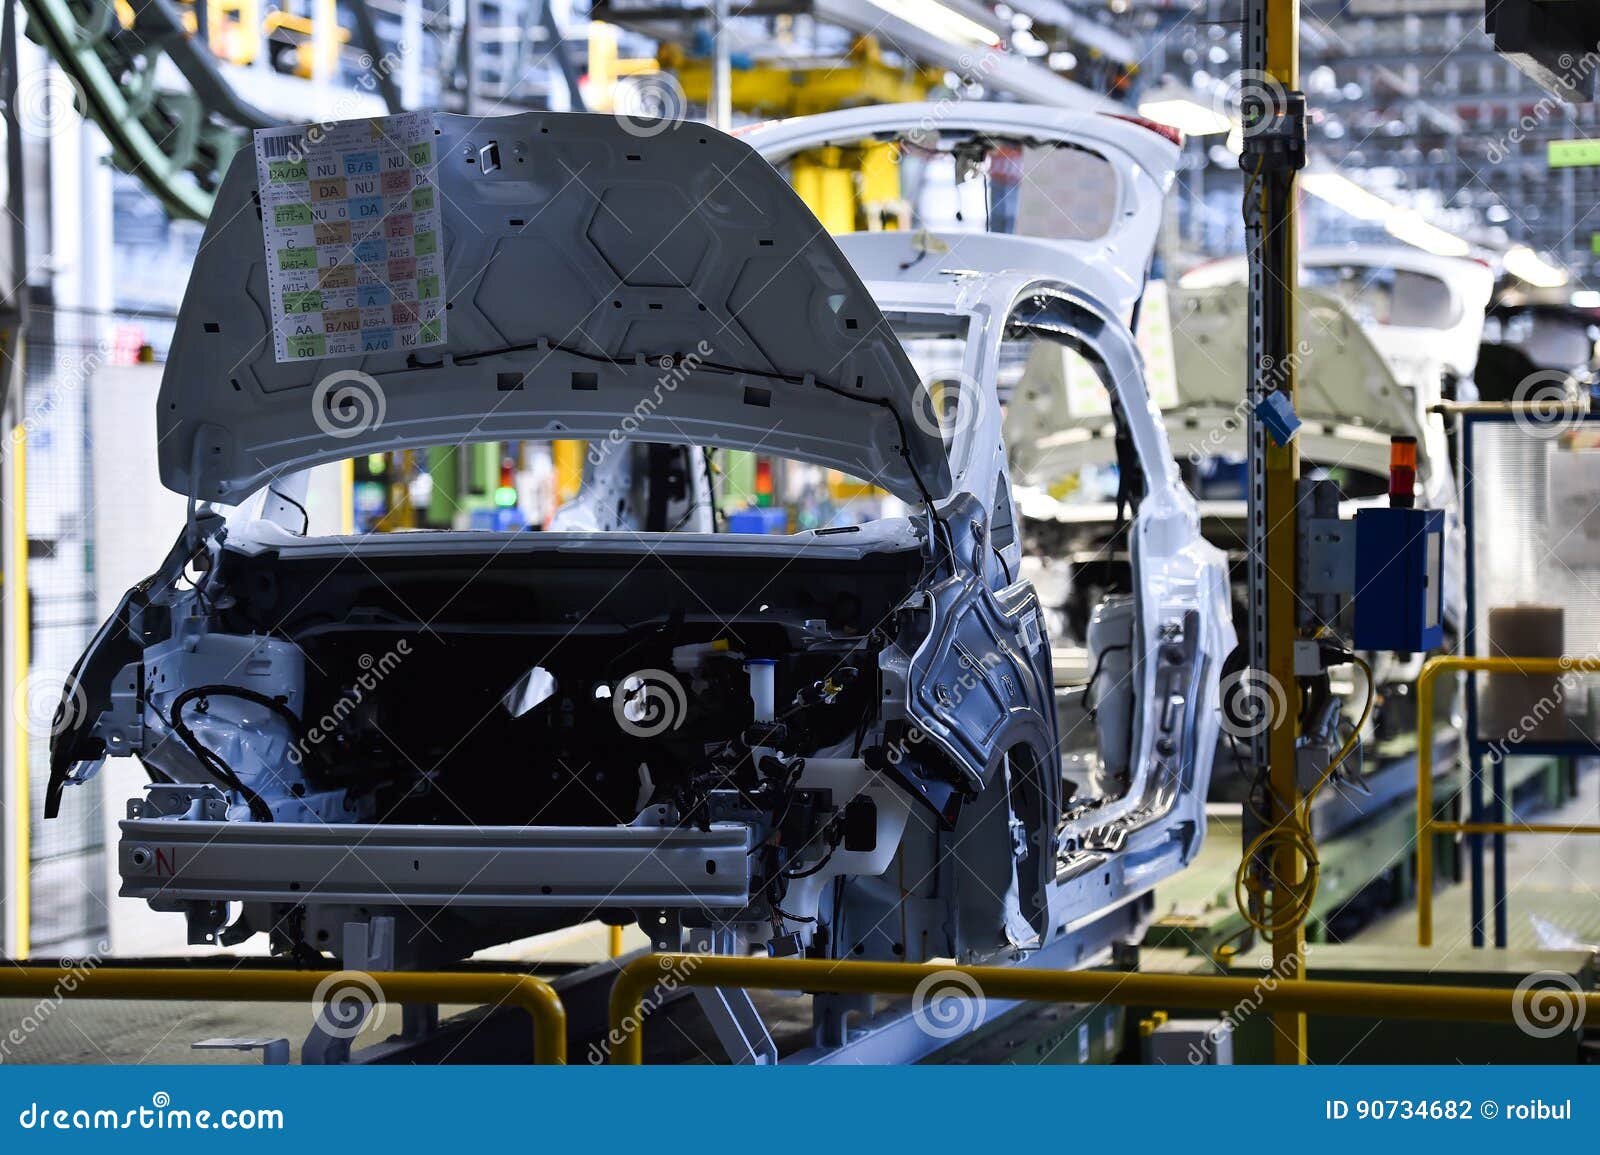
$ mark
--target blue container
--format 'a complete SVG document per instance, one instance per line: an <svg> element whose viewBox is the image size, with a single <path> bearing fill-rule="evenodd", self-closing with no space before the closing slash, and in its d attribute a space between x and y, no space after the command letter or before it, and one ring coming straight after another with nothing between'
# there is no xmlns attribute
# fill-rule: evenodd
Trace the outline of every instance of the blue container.
<svg viewBox="0 0 1600 1155"><path fill-rule="evenodd" d="M730 513L726 517L728 532L736 534L786 534L788 530L788 516L785 509L773 507L752 507Z"/></svg>
<svg viewBox="0 0 1600 1155"><path fill-rule="evenodd" d="M1442 645L1443 546L1444 512L1439 510L1380 507L1359 509L1356 514L1356 590L1354 600L1354 644L1357 649L1373 651L1426 652Z"/></svg>

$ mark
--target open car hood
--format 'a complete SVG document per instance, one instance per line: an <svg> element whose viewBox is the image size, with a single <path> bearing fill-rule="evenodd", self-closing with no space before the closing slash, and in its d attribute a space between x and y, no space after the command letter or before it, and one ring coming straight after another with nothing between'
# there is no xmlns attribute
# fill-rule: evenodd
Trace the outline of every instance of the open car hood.
<svg viewBox="0 0 1600 1155"><path fill-rule="evenodd" d="M1367 428L1382 436L1385 443L1383 467L1387 468L1387 439L1393 435L1421 436L1420 422L1412 397L1398 384L1386 361L1361 324L1337 297L1301 288L1298 333L1301 345L1295 410L1303 423ZM1238 408L1247 374L1247 293L1244 285L1207 289L1179 289L1172 297L1172 334L1178 374L1178 412Z"/></svg>
<svg viewBox="0 0 1600 1155"><path fill-rule="evenodd" d="M1101 288L1097 295L1126 321L1142 290L1162 220L1164 199L1174 176L1180 146L1159 126L1103 112L1079 111L1022 104L967 102L878 105L772 122L742 131L741 136L775 166L783 167L798 153L827 146L852 146L866 141L893 142L918 155L947 152L975 139L997 144L1053 148L1053 154L1024 158L1022 172L1009 174L1018 184L1002 225L973 213L965 225L970 236L983 236L986 229L1033 241L1036 271L1055 273L1058 255L1104 270L1098 281L1115 282L1115 289ZM951 233L950 222L932 222L941 233ZM914 199L914 189L904 189L901 194Z"/></svg>
<svg viewBox="0 0 1600 1155"><path fill-rule="evenodd" d="M1414 299L1385 317L1355 315L1399 382L1436 400L1441 370L1466 379L1473 375L1495 277L1489 266L1475 259L1441 256L1400 245L1311 247L1300 251L1303 287L1309 287L1315 273L1326 276L1347 268L1366 289L1379 288L1398 273L1415 277L1410 286L1393 291ZM1180 283L1187 289L1247 282L1248 262L1241 255L1206 262L1184 273ZM1442 292L1449 300L1437 299Z"/></svg>
<svg viewBox="0 0 1600 1155"><path fill-rule="evenodd" d="M1301 289L1299 328L1301 347L1296 408L1303 425L1297 435L1304 456L1326 464L1342 463L1380 475L1387 470L1391 435L1425 437L1412 396L1397 381L1365 331L1341 302L1325 294ZM1176 402L1162 406L1162 417L1175 455L1197 457L1245 455L1247 422L1242 402L1248 355L1247 300L1244 285L1175 290L1171 303L1171 330L1176 372ZM1015 446L1016 465L1028 484L1044 486L1084 465L1116 460L1110 413L1099 403L1097 391L1074 388L1071 354L1035 358L1026 371L1044 413L1020 400L1007 413L1008 443Z"/></svg>
<svg viewBox="0 0 1600 1155"><path fill-rule="evenodd" d="M192 271L162 384L158 413L161 478L169 488L201 499L236 502L284 471L379 450L476 440L623 437L754 450L831 465L912 501L949 490L949 466L935 423L914 418L924 387L854 271L786 181L745 144L698 123L628 125L604 115L532 113L500 118L438 115L435 181L441 212L447 342L417 351L276 362L255 161L249 148L234 157ZM362 410L354 423L330 417L329 403Z"/></svg>

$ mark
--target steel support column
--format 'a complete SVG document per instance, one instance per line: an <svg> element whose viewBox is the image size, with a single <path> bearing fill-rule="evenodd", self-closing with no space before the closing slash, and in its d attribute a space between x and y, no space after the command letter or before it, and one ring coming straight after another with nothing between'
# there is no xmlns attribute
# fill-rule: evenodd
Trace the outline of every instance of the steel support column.
<svg viewBox="0 0 1600 1155"><path fill-rule="evenodd" d="M1298 688L1294 673L1294 645L1297 635L1295 506L1300 467L1297 443L1278 445L1267 435L1255 407L1274 390L1294 405L1297 375L1295 297L1298 272L1295 202L1295 165L1275 146L1289 118L1288 100L1299 88L1299 0L1245 0L1241 93L1247 195L1245 210L1250 263L1249 283L1251 376L1247 386L1250 406L1250 666L1266 675L1271 700L1284 706L1270 717L1270 730L1255 742L1254 757L1269 767L1270 795L1266 817L1276 827L1297 821L1302 802L1297 778ZM1307 866L1297 845L1283 838L1265 856L1269 923L1295 907ZM1271 942L1274 972L1281 980L1300 980L1304 974L1304 930L1298 919L1286 919ZM1296 1009L1274 1011L1274 1051L1279 1063L1304 1063L1306 1054L1305 1015Z"/></svg>

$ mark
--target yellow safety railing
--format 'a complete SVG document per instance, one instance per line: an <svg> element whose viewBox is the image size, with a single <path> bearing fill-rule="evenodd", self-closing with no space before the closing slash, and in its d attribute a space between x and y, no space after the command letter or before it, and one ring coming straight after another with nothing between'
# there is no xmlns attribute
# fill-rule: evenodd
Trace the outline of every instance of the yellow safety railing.
<svg viewBox="0 0 1600 1155"><path fill-rule="evenodd" d="M6 665L9 683L6 701L12 703L11 752L9 764L13 778L10 794L10 816L14 879L10 889L13 925L9 948L20 956L31 952L31 782L28 714L15 704L26 701L29 689L31 631L30 590L28 582L28 558L26 424L13 427L8 494L11 522L8 569L3 578L7 612L4 628L10 633ZM4 801L5 791L0 789L0 801ZM0 928L0 942L6 937Z"/></svg>
<svg viewBox="0 0 1600 1155"><path fill-rule="evenodd" d="M1522 990L1291 979L1270 983L1258 978L1046 970L1029 968L656 954L639 958L621 967L610 997L611 1062L619 1064L641 1064L643 1003L650 990L663 986L719 987L835 993L914 995L921 986L958 973L971 983L962 985L986 998L1046 1002L1085 1002L1228 1011L1243 1004L1263 1011L1432 1020L1516 1022L1520 1016L1548 1016L1554 998L1585 1017L1600 1013L1600 994L1541 988Z"/></svg>
<svg viewBox="0 0 1600 1155"><path fill-rule="evenodd" d="M340 981L351 972L100 967L93 970L0 962L0 997L24 997L159 1000L218 999L232 1001L296 1002L338 993ZM567 1057L566 1014L560 998L548 982L529 975L495 972L365 972L382 999L399 1003L446 1002L491 1006L510 1005L524 1008L531 1016L535 1062L564 1065Z"/></svg>
<svg viewBox="0 0 1600 1155"><path fill-rule="evenodd" d="M1447 655L1429 659L1422 667L1417 681L1418 751L1417 816L1416 820L1418 945L1433 945L1433 834L1600 834L1600 825L1575 825L1438 821L1433 816L1433 683L1442 673L1462 671L1535 675L1600 672L1600 657L1574 658L1470 657Z"/></svg>

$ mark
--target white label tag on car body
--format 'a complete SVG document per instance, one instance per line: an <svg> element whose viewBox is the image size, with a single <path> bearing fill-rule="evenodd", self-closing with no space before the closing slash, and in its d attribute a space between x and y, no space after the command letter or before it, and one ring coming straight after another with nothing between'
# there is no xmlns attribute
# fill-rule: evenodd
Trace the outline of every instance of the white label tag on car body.
<svg viewBox="0 0 1600 1155"><path fill-rule="evenodd" d="M445 294L439 199L433 176L438 157L434 115L427 111L375 118L255 131L254 138L276 360L282 362L410 350L445 343Z"/></svg>

